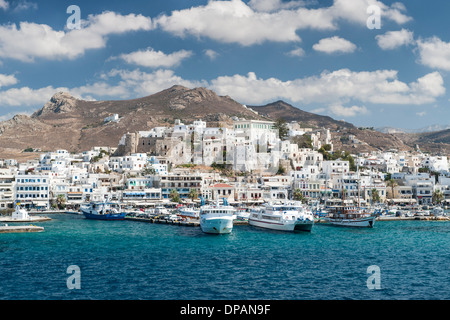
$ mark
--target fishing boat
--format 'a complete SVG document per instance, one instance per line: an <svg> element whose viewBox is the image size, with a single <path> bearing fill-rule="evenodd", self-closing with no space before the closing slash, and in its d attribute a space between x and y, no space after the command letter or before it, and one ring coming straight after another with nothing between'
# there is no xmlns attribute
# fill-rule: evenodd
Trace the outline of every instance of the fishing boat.
<svg viewBox="0 0 450 320"><path fill-rule="evenodd" d="M217 200L216 204L204 205L204 201L202 198L202 204L203 204L200 208L200 225L201 229L204 233L217 234L224 234L231 233L233 228L233 220L235 217L235 207L229 206L225 198L223 200L223 204L219 204Z"/></svg>
<svg viewBox="0 0 450 320"><path fill-rule="evenodd" d="M334 206L326 219L330 224L338 226L351 227L364 227L373 228L376 220L376 215L365 211L359 207L349 204L344 203L341 205Z"/></svg>
<svg viewBox="0 0 450 320"><path fill-rule="evenodd" d="M329 215L324 219L332 225L346 227L373 228L375 223L376 218L376 214L370 212L365 209L360 207L360 203L359 176L359 165L356 173L358 174L357 183L358 197L356 206L351 203L346 202L345 197L345 191L343 187L342 192L342 203L331 208Z"/></svg>
<svg viewBox="0 0 450 320"><path fill-rule="evenodd" d="M283 203L271 204L273 203L264 204L261 208L252 211L248 219L249 225L269 229L283 231L303 231L310 232L314 224L314 217L311 211L307 209L300 201L286 201Z"/></svg>
<svg viewBox="0 0 450 320"><path fill-rule="evenodd" d="M92 202L88 204L81 205L80 208L81 211L87 219L104 220L124 220L125 218L126 212L121 210L120 205L116 203L104 201L105 202Z"/></svg>

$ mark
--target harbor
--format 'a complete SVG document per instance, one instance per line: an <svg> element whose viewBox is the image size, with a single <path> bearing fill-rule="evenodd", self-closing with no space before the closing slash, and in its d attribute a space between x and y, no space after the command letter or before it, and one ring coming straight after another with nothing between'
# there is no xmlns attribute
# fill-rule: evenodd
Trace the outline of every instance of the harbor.
<svg viewBox="0 0 450 320"><path fill-rule="evenodd" d="M17 233L36 232L43 232L44 230L44 228L43 227L31 225L27 226L10 226L6 224L4 225L0 225L0 234L3 233Z"/></svg>
<svg viewBox="0 0 450 320"><path fill-rule="evenodd" d="M180 226L195 227L199 227L201 223L197 220L198 221L182 221L156 218L138 217L133 217L127 216L126 215L125 220L141 222L159 224L166 224Z"/></svg>
<svg viewBox="0 0 450 320"><path fill-rule="evenodd" d="M24 219L17 219L12 217L6 216L0 216L0 222L7 223L14 223L14 222L18 223L35 222L40 222L49 221L52 219L51 218L44 216L29 216L28 218Z"/></svg>
<svg viewBox="0 0 450 320"><path fill-rule="evenodd" d="M377 222L374 228L357 229L336 227L326 227L318 222L309 233L296 233L266 230L243 223L234 226L232 233L219 236L205 234L196 223L195 227L131 217L121 221L104 221L87 219L81 215L59 213L52 215L52 220L41 224L46 232L22 234L0 234L0 265L2 272L0 283L0 296L4 299L120 299L285 299L448 299L447 274L442 271L447 262L449 222L401 220ZM378 265L381 269L383 290L369 291L365 284L366 270L369 265ZM82 289L75 292L66 288L66 270L69 265L78 265L81 270Z"/></svg>
<svg viewBox="0 0 450 320"><path fill-rule="evenodd" d="M9 216L3 215L5 216L0 216L0 222L16 223L33 222L39 222L48 221L52 219L50 218L45 216L31 215L29 213L26 209L22 208L18 205L16 205L15 211Z"/></svg>

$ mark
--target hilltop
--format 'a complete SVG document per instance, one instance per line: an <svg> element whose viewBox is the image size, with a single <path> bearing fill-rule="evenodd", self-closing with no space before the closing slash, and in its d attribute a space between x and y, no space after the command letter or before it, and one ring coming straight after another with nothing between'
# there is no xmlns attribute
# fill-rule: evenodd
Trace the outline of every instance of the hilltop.
<svg viewBox="0 0 450 320"><path fill-rule="evenodd" d="M405 144L415 148L419 147L422 152L427 152L435 154L450 155L450 128L445 130L431 132L413 133L394 133L393 135L405 142Z"/></svg>
<svg viewBox="0 0 450 320"><path fill-rule="evenodd" d="M313 129L322 128L330 129L333 139L333 144L336 150L345 150L352 153L359 152L367 152L377 150L384 150L395 149L408 151L413 149L409 146L404 144L402 140L391 134L382 133L369 128L357 128L351 123L340 120L336 120L328 116L324 116L304 111L289 104L283 101L278 101L262 106L249 106L254 110L263 115L273 119L277 119L282 118L288 122L294 121L299 122L306 127L312 127Z"/></svg>
<svg viewBox="0 0 450 320"><path fill-rule="evenodd" d="M244 117L248 119L264 119L227 96L219 96L212 91L204 88L191 89L181 86L174 86L158 93L138 99L109 101L91 101L79 100L67 93L58 92L39 110L30 116L24 115L18 115L7 121L0 122L0 143L2 156L18 153L29 147L42 150L49 150L64 149L74 152L88 150L95 146L117 146L121 136L127 132L148 130L156 126L170 126L176 118L188 123L198 119L202 119L212 124L232 122L231 117ZM117 122L104 123L104 119L114 114L118 114L121 119Z"/></svg>
<svg viewBox="0 0 450 320"><path fill-rule="evenodd" d="M248 106L252 109L256 111L261 115L263 115L273 119L277 119L281 118L289 122L293 121L300 122L304 127L321 128L325 127L333 130L337 130L341 128L356 128L353 124L343 121L336 120L330 117L307 112L293 106L283 101L280 100L275 102L267 104L263 106Z"/></svg>
<svg viewBox="0 0 450 320"><path fill-rule="evenodd" d="M206 120L209 126L231 126L233 117L260 120L275 120L282 118L288 122L295 121L300 123L302 127L317 129L324 128L331 130L334 141L335 149L346 150L353 153L377 150L413 150L416 144L423 145L431 142L441 146L450 146L449 135L442 141L430 133L417 135L383 133L370 129L357 128L350 123L304 111L283 101L278 101L261 106L245 106L228 96L220 96L207 88L197 88L191 89L177 85L160 92L139 99L103 101L88 101L78 99L67 93L58 92L40 109L30 116L18 114L9 120L0 122L0 158L31 158L34 153L22 153L29 147L43 151L65 149L71 152L78 152L88 150L95 146L103 146L116 147L123 134L127 132L145 131L157 126L171 126L177 118L188 124L199 119ZM119 114L119 122L105 122L104 119L115 114Z"/></svg>

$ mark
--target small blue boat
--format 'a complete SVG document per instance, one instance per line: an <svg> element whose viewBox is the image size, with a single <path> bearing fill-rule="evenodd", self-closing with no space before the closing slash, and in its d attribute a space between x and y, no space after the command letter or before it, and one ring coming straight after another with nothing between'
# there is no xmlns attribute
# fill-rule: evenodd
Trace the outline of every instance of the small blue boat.
<svg viewBox="0 0 450 320"><path fill-rule="evenodd" d="M117 203L107 202L92 202L81 206L80 209L86 219L105 220L125 220L126 212L121 211L120 207Z"/></svg>

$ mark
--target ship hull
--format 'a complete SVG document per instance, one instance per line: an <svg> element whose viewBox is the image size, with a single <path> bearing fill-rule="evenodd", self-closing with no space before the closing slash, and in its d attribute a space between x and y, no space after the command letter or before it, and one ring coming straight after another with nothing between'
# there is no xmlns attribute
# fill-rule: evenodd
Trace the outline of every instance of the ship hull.
<svg viewBox="0 0 450 320"><path fill-rule="evenodd" d="M86 219L97 220L124 220L125 218L126 213L108 214L99 214L87 212L82 210L82 212Z"/></svg>
<svg viewBox="0 0 450 320"><path fill-rule="evenodd" d="M228 217L202 217L200 220L200 225L201 229L204 233L215 234L224 234L231 233L233 228L233 220L232 216Z"/></svg>
<svg viewBox="0 0 450 320"><path fill-rule="evenodd" d="M371 217L357 218L353 219L339 218L329 218L328 220L331 225L338 226L348 227L367 228L373 228L374 226L376 217L374 216L369 216Z"/></svg>
<svg viewBox="0 0 450 320"><path fill-rule="evenodd" d="M283 223L271 222L258 219L248 218L249 225L262 228L280 231L285 231L289 232L300 231L311 232L314 222L310 221L301 222L296 220L295 223Z"/></svg>

